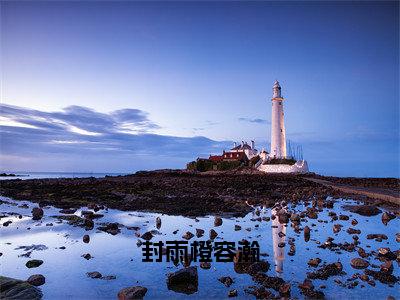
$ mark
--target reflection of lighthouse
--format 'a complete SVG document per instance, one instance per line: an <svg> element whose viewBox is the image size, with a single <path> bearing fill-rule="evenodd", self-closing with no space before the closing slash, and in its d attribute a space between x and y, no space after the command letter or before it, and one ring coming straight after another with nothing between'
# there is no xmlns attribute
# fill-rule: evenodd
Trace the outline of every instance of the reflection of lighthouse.
<svg viewBox="0 0 400 300"><path fill-rule="evenodd" d="M276 216L274 220L272 220L272 231L273 243L273 247L275 266L275 272L276 270L278 277L283 271L283 263L285 258L284 255L284 247L277 246L281 243L285 243L286 233L286 228L283 223L282 225L279 221L279 219L277 215L278 211L277 209L272 209L271 213Z"/></svg>

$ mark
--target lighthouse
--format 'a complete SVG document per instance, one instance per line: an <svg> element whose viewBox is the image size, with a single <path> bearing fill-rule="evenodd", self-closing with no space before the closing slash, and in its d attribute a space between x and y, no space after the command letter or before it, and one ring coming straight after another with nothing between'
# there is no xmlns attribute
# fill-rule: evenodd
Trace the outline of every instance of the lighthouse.
<svg viewBox="0 0 400 300"><path fill-rule="evenodd" d="M286 142L284 120L283 102L284 98L281 95L281 87L278 81L276 80L273 86L272 107L271 130L271 147L270 156L273 158L286 158Z"/></svg>

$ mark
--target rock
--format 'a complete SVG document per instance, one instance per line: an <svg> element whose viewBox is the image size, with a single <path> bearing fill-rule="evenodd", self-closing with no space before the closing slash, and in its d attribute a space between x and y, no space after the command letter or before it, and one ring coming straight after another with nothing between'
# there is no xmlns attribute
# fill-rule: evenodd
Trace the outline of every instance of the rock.
<svg viewBox="0 0 400 300"><path fill-rule="evenodd" d="M242 227L239 225L235 225L234 230L237 231L241 230Z"/></svg>
<svg viewBox="0 0 400 300"><path fill-rule="evenodd" d="M353 228L349 228L346 232L349 234L361 234L361 230L355 229Z"/></svg>
<svg viewBox="0 0 400 300"><path fill-rule="evenodd" d="M105 276L102 276L101 279L104 280L115 280L116 278L116 276L114 275L109 275Z"/></svg>
<svg viewBox="0 0 400 300"><path fill-rule="evenodd" d="M258 274L256 273L262 272L266 272L269 270L270 266L270 264L266 261L259 261L251 264L247 267L246 272L247 273L251 275Z"/></svg>
<svg viewBox="0 0 400 300"><path fill-rule="evenodd" d="M319 258L313 258L312 260L311 258L308 262L308 266L309 265L313 267L317 267L321 261L321 259Z"/></svg>
<svg viewBox="0 0 400 300"><path fill-rule="evenodd" d="M235 289L231 290L228 292L228 297L237 297L238 295L238 291Z"/></svg>
<svg viewBox="0 0 400 300"><path fill-rule="evenodd" d="M340 232L341 230L342 225L340 224L334 224L333 227L333 232L336 233Z"/></svg>
<svg viewBox="0 0 400 300"><path fill-rule="evenodd" d="M12 222L11 220L4 222L3 225L5 227L9 226Z"/></svg>
<svg viewBox="0 0 400 300"><path fill-rule="evenodd" d="M304 229L304 238L306 242L309 241L310 237L310 228L307 226L305 226Z"/></svg>
<svg viewBox="0 0 400 300"><path fill-rule="evenodd" d="M151 232L147 232L141 235L142 240L143 239L148 241L152 239L153 235Z"/></svg>
<svg viewBox="0 0 400 300"><path fill-rule="evenodd" d="M394 284L399 281L399 278L389 273L380 271L375 271L367 269L364 270L364 271L366 275L372 276L375 280L379 280L381 283L388 284Z"/></svg>
<svg viewBox="0 0 400 300"><path fill-rule="evenodd" d="M178 292L188 294L192 294L198 291L198 276L197 267L189 267L177 271L172 273L167 274L167 285L168 289Z"/></svg>
<svg viewBox="0 0 400 300"><path fill-rule="evenodd" d="M217 226L215 227L220 226L222 225L222 219L221 218L216 216L214 219L214 226Z"/></svg>
<svg viewBox="0 0 400 300"><path fill-rule="evenodd" d="M381 220L382 218L382 223L385 225L387 225L390 220L391 222L391 220L396 218L397 217L393 214L386 212L385 211L382 215Z"/></svg>
<svg viewBox="0 0 400 300"><path fill-rule="evenodd" d="M320 291L316 291L310 279L305 279L302 284L297 285L300 289L302 294L309 298L314 299L324 299L325 297L324 293Z"/></svg>
<svg viewBox="0 0 400 300"><path fill-rule="evenodd" d="M230 287L233 283L233 279L231 277L227 276L225 277L220 277L218 280L226 286L226 287Z"/></svg>
<svg viewBox="0 0 400 300"><path fill-rule="evenodd" d="M284 224L288 223L289 221L290 214L288 213L287 212L285 209L280 209L282 210L279 210L277 214L279 223Z"/></svg>
<svg viewBox="0 0 400 300"><path fill-rule="evenodd" d="M84 217L91 220L96 219L98 219L104 217L104 216L105 215L101 214L90 212L89 214L85 214Z"/></svg>
<svg viewBox="0 0 400 300"><path fill-rule="evenodd" d="M35 286L39 286L45 284L45 278L44 276L40 274L35 274L37 275L31 275L27 280L28 283Z"/></svg>
<svg viewBox="0 0 400 300"><path fill-rule="evenodd" d="M89 219L84 219L84 223L83 226L84 226L86 230L92 230L94 228L94 224L93 220Z"/></svg>
<svg viewBox="0 0 400 300"><path fill-rule="evenodd" d="M145 295L147 292L147 288L140 286L132 286L134 287L130 287L122 289L118 292L118 300L127 300L142 299Z"/></svg>
<svg viewBox="0 0 400 300"><path fill-rule="evenodd" d="M273 294L264 287L260 287L252 286L245 289L245 292L253 295L257 298L255 299L271 299L275 298Z"/></svg>
<svg viewBox="0 0 400 300"><path fill-rule="evenodd" d="M119 224L117 223L103 223L103 225L97 228L102 231L103 231L112 235L116 235L116 234L120 233Z"/></svg>
<svg viewBox="0 0 400 300"><path fill-rule="evenodd" d="M89 243L90 242L90 238L89 235L84 235L83 238L83 242L85 243Z"/></svg>
<svg viewBox="0 0 400 300"><path fill-rule="evenodd" d="M378 239L382 240L386 240L389 238L384 234L368 234L367 237L367 239L373 239L378 240L376 239L380 240Z"/></svg>
<svg viewBox="0 0 400 300"><path fill-rule="evenodd" d="M209 236L211 240L214 240L218 235L218 233L213 229L211 229L209 233Z"/></svg>
<svg viewBox="0 0 400 300"><path fill-rule="evenodd" d="M156 228L159 229L161 228L161 219L162 218L158 217L156 219Z"/></svg>
<svg viewBox="0 0 400 300"><path fill-rule="evenodd" d="M335 262L337 263L332 263L324 266L319 269L315 272L309 273L307 277L311 279L321 279L325 280L331 276L338 275L342 274L343 265L339 262Z"/></svg>
<svg viewBox="0 0 400 300"><path fill-rule="evenodd" d="M299 223L300 221L300 216L298 214L294 213L292 213L290 219L293 223Z"/></svg>
<svg viewBox="0 0 400 300"><path fill-rule="evenodd" d="M365 258L369 256L365 251L363 248L359 247L357 251L360 257Z"/></svg>
<svg viewBox="0 0 400 300"><path fill-rule="evenodd" d="M61 209L59 212L63 214L73 214L75 213L77 209L71 208L67 209Z"/></svg>
<svg viewBox="0 0 400 300"><path fill-rule="evenodd" d="M88 253L85 254L81 256L87 260L91 259L93 257Z"/></svg>
<svg viewBox="0 0 400 300"><path fill-rule="evenodd" d="M307 217L311 219L317 219L318 217L317 210L315 209L309 209L307 212Z"/></svg>
<svg viewBox="0 0 400 300"><path fill-rule="evenodd" d="M285 284L285 282L282 278L269 276L264 273L258 273L254 275L253 275L252 279L256 282L263 285L266 288L271 288L277 291L279 291L280 287Z"/></svg>
<svg viewBox="0 0 400 300"><path fill-rule="evenodd" d="M34 220L38 220L42 219L44 213L42 208L38 207L34 207L32 210L32 219Z"/></svg>
<svg viewBox="0 0 400 300"><path fill-rule="evenodd" d="M34 268L38 267L43 264L43 261L42 260L32 259L34 260L30 260L26 263L26 267L29 268Z"/></svg>
<svg viewBox="0 0 400 300"><path fill-rule="evenodd" d="M288 253L289 256L294 256L296 251L295 245L293 243L291 246L290 244L290 249Z"/></svg>
<svg viewBox="0 0 400 300"><path fill-rule="evenodd" d="M353 258L350 262L351 266L356 269L364 269L368 267L369 266L369 262L361 258Z"/></svg>
<svg viewBox="0 0 400 300"><path fill-rule="evenodd" d="M42 293L39 289L25 281L20 280L8 277L0 276L0 299L4 299L4 300L8 299L13 300L11 299L20 300L37 300L42 299Z"/></svg>
<svg viewBox="0 0 400 300"><path fill-rule="evenodd" d="M103 277L102 276L102 274L96 271L92 272L90 272L86 273L88 277L95 279Z"/></svg>
<svg viewBox="0 0 400 300"><path fill-rule="evenodd" d="M188 231L189 232L187 232L181 237L184 239L189 240L194 237L194 234Z"/></svg>
<svg viewBox="0 0 400 300"><path fill-rule="evenodd" d="M279 289L279 293L281 297L289 297L290 295L291 290L291 286L290 283L286 283L282 285L281 285Z"/></svg>
<svg viewBox="0 0 400 300"><path fill-rule="evenodd" d="M388 274L392 274L393 272L393 265L392 261L387 261L383 263L380 267L381 272Z"/></svg>
<svg viewBox="0 0 400 300"><path fill-rule="evenodd" d="M358 221L355 219L354 218L351 222L352 225L354 226L358 224Z"/></svg>
<svg viewBox="0 0 400 300"><path fill-rule="evenodd" d="M339 220L349 220L349 216L345 215L339 215Z"/></svg>
<svg viewBox="0 0 400 300"><path fill-rule="evenodd" d="M381 213L381 210L375 206L371 205L346 205L342 208L345 209L363 216L373 216L377 215Z"/></svg>
<svg viewBox="0 0 400 300"><path fill-rule="evenodd" d="M202 229L196 229L196 237L200 238L201 237L203 236L205 231Z"/></svg>
<svg viewBox="0 0 400 300"><path fill-rule="evenodd" d="M201 262L200 264L200 268L205 269L210 269L211 267L211 263L209 262Z"/></svg>

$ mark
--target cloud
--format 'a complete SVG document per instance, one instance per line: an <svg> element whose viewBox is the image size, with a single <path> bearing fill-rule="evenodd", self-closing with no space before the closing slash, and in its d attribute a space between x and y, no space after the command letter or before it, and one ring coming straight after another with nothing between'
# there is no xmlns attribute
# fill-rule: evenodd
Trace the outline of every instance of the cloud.
<svg viewBox="0 0 400 300"><path fill-rule="evenodd" d="M266 120L267 119L255 118L242 117L238 118L239 121L252 123L263 124L270 124L270 121Z"/></svg>
<svg viewBox="0 0 400 300"><path fill-rule="evenodd" d="M205 156L219 149L227 147L232 142L219 142L201 136L193 137L183 137L160 135L153 131L161 127L150 120L146 112L136 109L127 109L119 110L108 113L101 113L89 108L80 106L71 106L56 112L47 112L3 104L0 107L2 117L0 124L1 153L3 157L15 156L28 158L33 157L44 157L55 154L70 157L84 155L99 158L113 157L113 159L137 159L145 156L149 159L158 160L160 167L163 166L163 159L180 157L180 161L193 159L199 156Z"/></svg>

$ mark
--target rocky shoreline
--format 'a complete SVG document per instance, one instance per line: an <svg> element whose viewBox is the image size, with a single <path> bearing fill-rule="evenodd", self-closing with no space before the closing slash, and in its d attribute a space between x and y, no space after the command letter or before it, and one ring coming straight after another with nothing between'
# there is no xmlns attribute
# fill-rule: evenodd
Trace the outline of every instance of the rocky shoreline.
<svg viewBox="0 0 400 300"><path fill-rule="evenodd" d="M60 208L75 208L95 204L121 210L151 211L173 215L200 216L211 214L242 216L251 211L251 205L264 205L270 208L277 202L281 200L295 202L307 199L327 199L325 197L342 198L350 195L312 181L308 178L321 178L328 179L333 182L342 180L340 178L326 177L314 175L269 175L262 173L245 170L234 172L209 172L201 173L182 171L165 170L163 171L141 172L132 175L120 176L108 176L104 178L69 178L55 179L9 180L1 182L0 195L10 197L17 200L29 200L37 203L41 206L51 205ZM355 178L353 182L367 184L377 187L397 191L400 181L396 179L361 179ZM368 201L367 197L352 195L352 197ZM352 180L347 178L346 183L351 184ZM377 206L383 201L374 201Z"/></svg>

